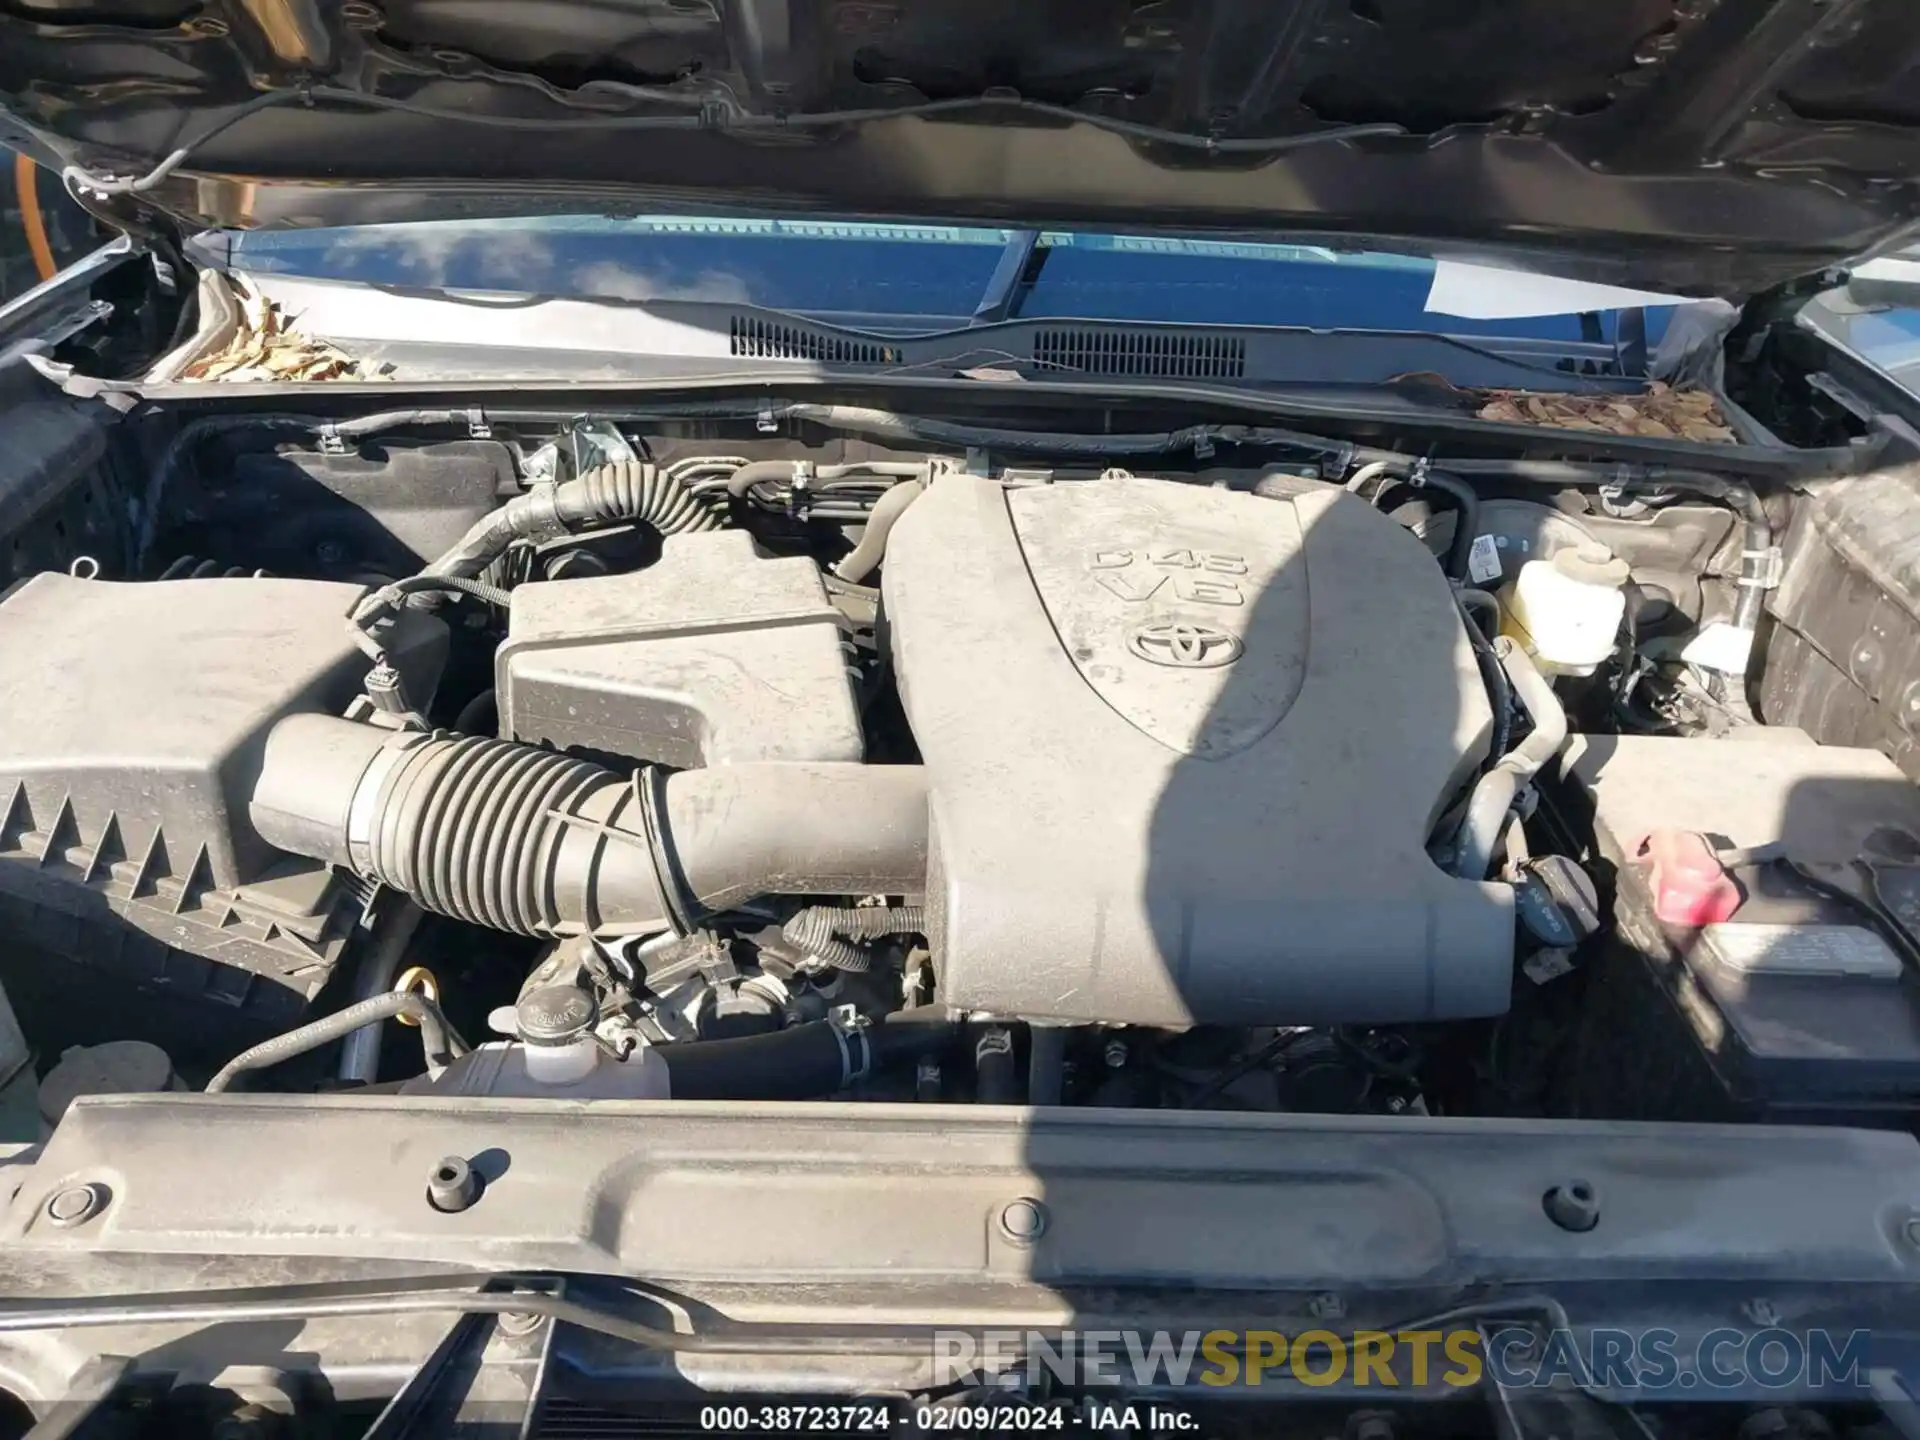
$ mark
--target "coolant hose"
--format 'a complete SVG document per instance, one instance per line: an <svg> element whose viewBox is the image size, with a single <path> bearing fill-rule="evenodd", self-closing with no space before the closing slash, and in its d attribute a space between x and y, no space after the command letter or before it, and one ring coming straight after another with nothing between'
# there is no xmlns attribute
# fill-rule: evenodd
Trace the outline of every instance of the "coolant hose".
<svg viewBox="0 0 1920 1440"><path fill-rule="evenodd" d="M408 895L427 910L512 933L620 935L691 929L702 916L766 894L918 894L926 887L927 799L922 768L848 763L765 762L630 776L539 747L484 737L392 731L323 714L286 717L270 732L249 812L256 832L278 849L335 863Z"/></svg>
<svg viewBox="0 0 1920 1440"><path fill-rule="evenodd" d="M851 583L862 583L882 561L888 537L902 514L926 490L926 481L909 478L894 485L876 501L857 545L833 567L836 577Z"/></svg>
<svg viewBox="0 0 1920 1440"><path fill-rule="evenodd" d="M1514 692L1532 721L1533 729L1517 747L1497 760L1472 789L1456 847L1455 872L1465 879L1483 880L1491 869L1495 850L1520 789L1563 749L1569 733L1565 713L1551 687L1522 647L1504 635L1493 642L1494 652Z"/></svg>
<svg viewBox="0 0 1920 1440"><path fill-rule="evenodd" d="M467 1050L434 1001L414 991L388 991L257 1045L234 1057L207 1084L205 1094L224 1093L239 1074L266 1069L391 1018L405 1016L419 1023L429 1073L434 1074Z"/></svg>
<svg viewBox="0 0 1920 1440"><path fill-rule="evenodd" d="M391 991L402 962L424 916L421 909L402 899L381 926L378 940L362 956L353 978L355 995L362 1000L376 998ZM337 1073L341 1080L361 1084L377 1082L382 1041L382 1026L370 1023L346 1036L341 1051Z"/></svg>
<svg viewBox="0 0 1920 1440"><path fill-rule="evenodd" d="M851 1028L835 1020L811 1021L770 1033L729 1039L661 1045L654 1052L666 1065L671 1099L716 1100L805 1099L830 1095L858 1079L904 1059L916 1058L946 1046L957 1031L943 1013L923 1018L910 1010L863 1027Z"/></svg>
<svg viewBox="0 0 1920 1440"><path fill-rule="evenodd" d="M743 497L757 484L766 483L774 484L791 483L795 475L795 464L790 460L749 461L735 469L727 480L726 489L728 494L736 498Z"/></svg>
<svg viewBox="0 0 1920 1440"><path fill-rule="evenodd" d="M798 949L846 973L863 973L871 967L871 956L861 943L904 934L925 934L925 911L921 906L844 908L819 906L802 909L783 925L782 937Z"/></svg>
<svg viewBox="0 0 1920 1440"><path fill-rule="evenodd" d="M520 494L476 523L462 539L425 569L428 576L476 577L515 540L552 538L578 527L590 528L634 521L644 522L663 534L719 529L721 518L704 500L659 468L647 462L625 461L601 465L569 481Z"/></svg>
<svg viewBox="0 0 1920 1440"><path fill-rule="evenodd" d="M1453 580L1464 583L1468 580L1471 548L1477 535L1480 504L1478 493L1469 482L1441 471L1417 469L1409 484L1439 491L1452 499L1455 515L1454 532L1444 566L1445 573Z"/></svg>
<svg viewBox="0 0 1920 1440"><path fill-rule="evenodd" d="M1511 731L1511 686L1488 632L1481 629L1473 614L1473 610L1486 610L1491 607L1492 633L1497 636L1501 614L1498 599L1487 591L1466 587L1455 593L1466 631L1485 687L1493 716L1493 725L1486 764L1490 767L1498 762L1506 753Z"/></svg>
<svg viewBox="0 0 1920 1440"><path fill-rule="evenodd" d="M1392 477L1371 500L1377 507L1381 497L1396 484L1439 491L1450 499L1455 519L1453 536L1443 563L1444 574L1463 585L1468 581L1471 546L1478 534L1479 496L1473 485L1455 475L1432 469L1423 462L1417 462L1404 474L1394 473L1400 468L1390 461L1377 460L1363 466L1344 483L1350 493L1359 494L1370 481L1383 476Z"/></svg>

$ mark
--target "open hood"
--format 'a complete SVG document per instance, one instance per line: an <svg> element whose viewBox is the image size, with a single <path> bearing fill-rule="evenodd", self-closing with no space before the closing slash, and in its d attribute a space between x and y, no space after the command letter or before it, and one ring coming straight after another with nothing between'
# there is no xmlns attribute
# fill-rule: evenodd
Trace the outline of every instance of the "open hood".
<svg viewBox="0 0 1920 1440"><path fill-rule="evenodd" d="M338 0L8 0L0 14L0 138L114 183L91 202L121 225L292 226L543 212L697 210L911 217L1050 227L1307 235L1516 264L1578 278L1680 293L1742 295L1894 242L1920 211L1920 14L1912 0L821 0Z"/></svg>

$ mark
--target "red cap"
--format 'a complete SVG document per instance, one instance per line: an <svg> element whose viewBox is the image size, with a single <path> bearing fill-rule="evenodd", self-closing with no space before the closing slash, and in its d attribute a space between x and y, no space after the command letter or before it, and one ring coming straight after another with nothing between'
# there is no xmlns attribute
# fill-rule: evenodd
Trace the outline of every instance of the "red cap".
<svg viewBox="0 0 1920 1440"><path fill-rule="evenodd" d="M1704 834L1662 829L1642 838L1635 850L1633 863L1651 867L1650 881L1656 917L1663 923L1692 927L1729 920L1743 899L1737 883L1727 873Z"/></svg>

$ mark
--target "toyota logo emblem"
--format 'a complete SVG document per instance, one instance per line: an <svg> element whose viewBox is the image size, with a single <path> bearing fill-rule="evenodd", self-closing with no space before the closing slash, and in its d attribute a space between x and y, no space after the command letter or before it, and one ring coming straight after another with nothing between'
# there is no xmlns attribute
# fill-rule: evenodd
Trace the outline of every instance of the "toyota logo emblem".
<svg viewBox="0 0 1920 1440"><path fill-rule="evenodd" d="M1224 666L1236 660L1243 652L1244 646L1238 637L1213 627L1185 622L1161 622L1140 627L1129 635L1127 645L1131 653L1153 664L1175 668L1203 669Z"/></svg>

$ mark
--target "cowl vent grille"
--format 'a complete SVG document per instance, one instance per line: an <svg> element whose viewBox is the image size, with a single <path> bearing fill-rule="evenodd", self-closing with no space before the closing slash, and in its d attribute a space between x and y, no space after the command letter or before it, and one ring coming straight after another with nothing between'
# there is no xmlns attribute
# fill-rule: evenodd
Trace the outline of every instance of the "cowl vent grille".
<svg viewBox="0 0 1920 1440"><path fill-rule="evenodd" d="M1065 329L1040 331L1035 335L1032 354L1035 362L1098 375L1191 378L1241 378L1245 372L1245 343L1242 338L1225 334L1205 335L1137 330Z"/></svg>
<svg viewBox="0 0 1920 1440"><path fill-rule="evenodd" d="M889 346L816 332L799 326L771 322L752 316L734 316L730 325L730 354L739 357L806 360L844 364L884 364L892 359Z"/></svg>

